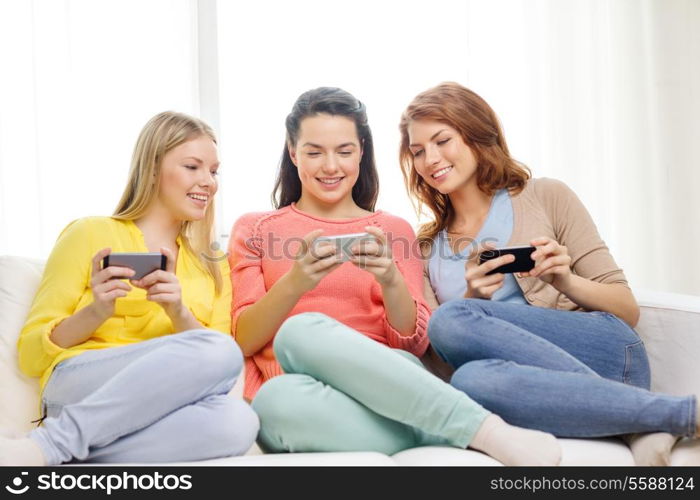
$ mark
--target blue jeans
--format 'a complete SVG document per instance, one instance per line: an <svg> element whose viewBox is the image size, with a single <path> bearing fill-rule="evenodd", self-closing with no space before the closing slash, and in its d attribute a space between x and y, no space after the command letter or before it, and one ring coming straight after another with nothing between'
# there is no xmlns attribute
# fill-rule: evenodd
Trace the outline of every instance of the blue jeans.
<svg viewBox="0 0 700 500"><path fill-rule="evenodd" d="M39 444L50 466L71 461L149 463L199 460L245 453L255 440L259 426L257 416L246 402L227 396L242 368L242 353L231 337L211 330L191 330L120 347L88 351L59 363L55 368L45 388L42 401L47 415L42 427L33 430L29 436Z"/></svg>
<svg viewBox="0 0 700 500"><path fill-rule="evenodd" d="M696 428L696 396L679 397L650 392L650 369L643 342L632 328L612 314L601 312L576 312L555 310L533 306L474 299L457 299L445 303L434 312L429 324L429 337L434 348L455 370L450 382L483 406L515 425L549 432L561 437L599 437L629 433L661 431L684 436L693 436Z"/></svg>

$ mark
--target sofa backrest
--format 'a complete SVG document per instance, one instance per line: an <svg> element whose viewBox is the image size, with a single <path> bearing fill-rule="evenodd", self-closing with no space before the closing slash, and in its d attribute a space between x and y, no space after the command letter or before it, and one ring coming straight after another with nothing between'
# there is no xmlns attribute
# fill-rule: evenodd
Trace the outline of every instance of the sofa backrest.
<svg viewBox="0 0 700 500"><path fill-rule="evenodd" d="M644 341L650 361L652 376L652 390L675 395L700 394L700 297L688 295L635 289L634 293L641 308L641 315L636 330Z"/></svg>

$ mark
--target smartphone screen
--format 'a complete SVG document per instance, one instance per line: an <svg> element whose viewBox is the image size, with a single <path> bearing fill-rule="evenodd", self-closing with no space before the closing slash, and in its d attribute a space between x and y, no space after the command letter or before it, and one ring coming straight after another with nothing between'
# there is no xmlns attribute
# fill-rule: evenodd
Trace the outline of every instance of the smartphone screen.
<svg viewBox="0 0 700 500"><path fill-rule="evenodd" d="M343 260L347 261L350 256L350 249L358 242L375 239L370 233L354 233L350 234L331 236L326 236L320 237L315 240L315 243L319 243L324 241L329 242L335 245L337 249L337 252L342 254Z"/></svg>
<svg viewBox="0 0 700 500"><path fill-rule="evenodd" d="M135 275L128 278L134 280L140 279L158 269L165 270L167 260L166 256L160 253L113 253L103 258L103 268L110 266L126 267L135 270ZM128 279L125 277L114 279Z"/></svg>
<svg viewBox="0 0 700 500"><path fill-rule="evenodd" d="M507 247L499 249L487 250L479 254L479 265L487 261L507 254L511 254L515 256L515 261L497 268L487 273L487 275L498 273L514 273L530 271L534 267L535 263L530 256L537 249L533 246L520 246L516 247Z"/></svg>

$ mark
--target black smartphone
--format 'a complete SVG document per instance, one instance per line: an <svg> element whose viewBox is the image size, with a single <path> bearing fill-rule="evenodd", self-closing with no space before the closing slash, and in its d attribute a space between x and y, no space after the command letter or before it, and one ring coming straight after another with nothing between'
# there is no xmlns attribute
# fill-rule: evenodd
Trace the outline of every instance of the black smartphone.
<svg viewBox="0 0 700 500"><path fill-rule="evenodd" d="M487 273L489 275L496 273L514 273L530 271L535 265L535 261L530 256L537 249L533 246L516 246L512 247L506 247L498 249L487 250L479 254L479 265L487 261L507 254L511 254L515 256L515 261L501 266Z"/></svg>
<svg viewBox="0 0 700 500"><path fill-rule="evenodd" d="M160 253L113 253L103 258L103 269L109 266L113 266L126 267L134 270L135 274L131 277L116 277L113 279L125 279L138 280L158 269L165 270L167 261L166 256Z"/></svg>

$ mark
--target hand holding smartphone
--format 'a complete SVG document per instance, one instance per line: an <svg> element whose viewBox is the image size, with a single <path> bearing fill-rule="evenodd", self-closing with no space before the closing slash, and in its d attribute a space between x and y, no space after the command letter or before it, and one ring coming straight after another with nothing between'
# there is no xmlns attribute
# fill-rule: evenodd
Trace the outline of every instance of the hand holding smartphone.
<svg viewBox="0 0 700 500"><path fill-rule="evenodd" d="M103 269L110 266L126 267L135 271L135 275L128 277L115 277L115 279L123 279L138 280L156 270L165 270L167 262L166 256L160 253L111 253L103 258Z"/></svg>
<svg viewBox="0 0 700 500"><path fill-rule="evenodd" d="M488 275L499 273L514 273L527 272L533 269L535 265L535 261L531 258L531 254L537 249L533 246L515 246L513 247L506 247L498 249L493 249L484 251L479 254L479 265L489 260L497 258L503 255L509 254L514 255L515 259L513 262L503 265L486 273Z"/></svg>
<svg viewBox="0 0 700 500"><path fill-rule="evenodd" d="M356 244L365 241L370 241L375 239L374 236L366 232L363 233L356 233L332 236L322 236L315 239L314 244L315 245L322 242L329 242L336 246L336 254L342 254L342 261L349 261L351 254L350 249Z"/></svg>

